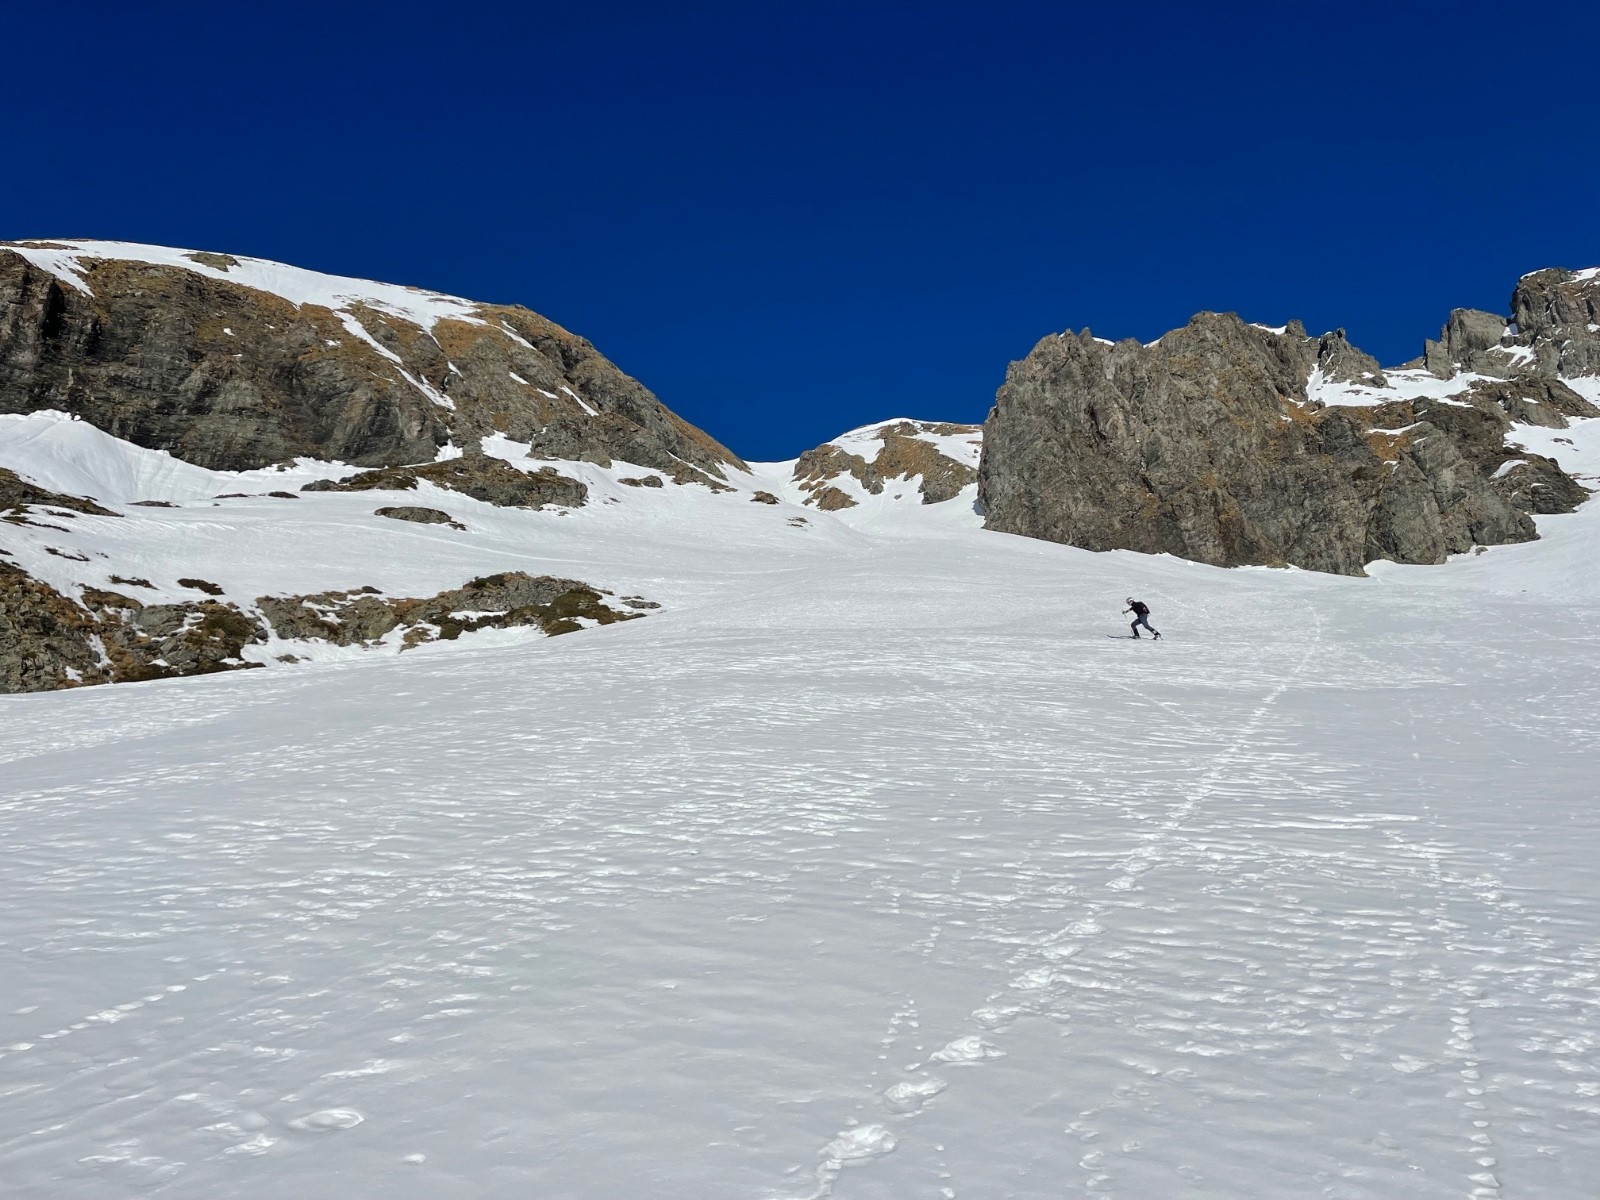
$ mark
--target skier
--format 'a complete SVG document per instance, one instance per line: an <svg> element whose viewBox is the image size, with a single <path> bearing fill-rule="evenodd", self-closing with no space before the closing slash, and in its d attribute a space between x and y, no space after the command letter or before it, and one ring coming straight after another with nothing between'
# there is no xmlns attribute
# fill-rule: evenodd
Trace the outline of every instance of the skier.
<svg viewBox="0 0 1600 1200"><path fill-rule="evenodd" d="M1161 634L1152 627L1148 621L1150 610L1147 604L1130 597L1126 599L1128 607L1123 610L1124 616L1129 612L1135 613L1135 619L1130 626L1133 639L1140 639L1139 629L1141 625L1151 633L1156 640L1161 639Z"/></svg>

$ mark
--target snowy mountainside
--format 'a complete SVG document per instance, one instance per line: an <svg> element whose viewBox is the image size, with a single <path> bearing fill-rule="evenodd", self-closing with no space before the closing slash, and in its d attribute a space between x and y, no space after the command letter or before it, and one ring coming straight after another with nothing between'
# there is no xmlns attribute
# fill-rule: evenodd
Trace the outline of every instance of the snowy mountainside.
<svg viewBox="0 0 1600 1200"><path fill-rule="evenodd" d="M153 677L510 641L550 632L549 614L533 611L512 623L510 612L526 605L525 589L490 598L458 594L472 581L508 574L581 584L599 594L572 618L578 628L706 601L718 592L706 539L735 546L770 541L800 556L830 553L858 527L915 529L978 525L970 483L942 504L921 504L922 476L906 476L853 511L825 512L809 506L793 462L729 468L715 487L632 463L532 460L529 446L497 433L481 439L471 458L445 451L433 466L488 461L504 474L534 480L550 470L582 489L581 503L559 497L536 507L468 494L473 485L428 479L429 464L358 490L321 490L360 476L350 464L305 459L250 471L215 471L124 441L66 414L47 411L0 417L0 468L60 497L89 497L110 511L102 516L40 502L0 519L0 571L12 571L10 591L0 577L0 606L35 614L0 657L5 691ZM939 470L938 448L976 459L975 433L929 435L927 467ZM664 575L640 569L643 546L706 560ZM44 629L40 597L25 595L17 573L56 594ZM904 492L919 501L910 508L895 503ZM114 635L126 655L106 649ZM414 602L443 596L431 609ZM209 640L194 632L209 620Z"/></svg>
<svg viewBox="0 0 1600 1200"><path fill-rule="evenodd" d="M147 683L0 697L0 891L0 1183L28 1200L198 1200L692 1197L696 1200L1121 1200L1591 1198L1600 1170L1600 819L1592 799L1600 682L1600 504L1528 512L1539 540L1477 548L1430 567L1376 561L1365 578L1083 549L984 529L975 502L978 431L901 418L852 431L794 461L677 470L611 453L569 457L493 426L391 463L304 453L237 470L197 461L39 403L0 421L0 660L20 678L84 683L124 667ZM1550 460L1581 484L1600 484L1600 418L1545 419L1544 404L1504 408L1504 462ZM1433 387L1407 369L1383 373L1339 345L1297 414L1367 407L1386 415ZM1163 641L1130 639L1126 596L1147 600ZM151 677L248 663L274 669L184 679ZM573 430L609 422L574 405Z"/></svg>
<svg viewBox="0 0 1600 1200"><path fill-rule="evenodd" d="M1461 556L1438 568L1379 563L1367 579L1089 551L981 530L959 500L928 506L885 493L838 513L751 499L792 479L793 464L758 465L738 492L628 486L584 463L594 502L564 512L511 510L429 493L484 542L468 556L460 531L371 520L372 497L332 492L154 508L242 596L271 552L305 542L294 585L446 586L487 561L558 572L664 602L645 619L553 639L484 632L445 646L238 675L8 697L0 776L0 885L9 899L0 949L0 1176L15 1195L60 1200L274 1200L285 1195L462 1200L503 1193L599 1200L645 1195L717 1200L1007 1200L1588 1198L1600 1169L1600 892L1594 779L1600 505L1538 517L1541 540ZM1600 473L1600 420L1517 432L1582 475ZM1148 600L1164 641L1133 643L1119 612L1129 593ZM80 514L85 539L135 527Z"/></svg>

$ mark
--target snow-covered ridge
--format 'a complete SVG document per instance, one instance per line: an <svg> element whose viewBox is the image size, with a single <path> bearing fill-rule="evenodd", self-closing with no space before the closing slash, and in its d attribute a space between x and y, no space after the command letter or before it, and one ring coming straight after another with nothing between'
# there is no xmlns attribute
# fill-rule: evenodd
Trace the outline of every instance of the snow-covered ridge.
<svg viewBox="0 0 1600 1200"><path fill-rule="evenodd" d="M1588 282L1593 280L1600 279L1600 267L1593 267L1570 271L1576 282ZM1520 278L1525 279L1542 273L1547 270L1565 268L1544 268L1524 273Z"/></svg>
<svg viewBox="0 0 1600 1200"><path fill-rule="evenodd" d="M92 295L85 263L96 260L126 261L175 268L278 296L297 306L318 305L344 315L354 305L374 308L429 330L443 318L483 324L477 302L417 288L322 273L258 258L116 241L65 239L0 242L0 250L15 253L79 291ZM355 321L345 322L355 336L365 336Z"/></svg>

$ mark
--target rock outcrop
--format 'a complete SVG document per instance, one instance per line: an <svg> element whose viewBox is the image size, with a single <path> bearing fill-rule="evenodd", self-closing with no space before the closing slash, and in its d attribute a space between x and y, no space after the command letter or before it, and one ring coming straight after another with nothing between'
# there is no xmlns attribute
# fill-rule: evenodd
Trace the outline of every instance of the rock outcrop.
<svg viewBox="0 0 1600 1200"><path fill-rule="evenodd" d="M1453 310L1438 340L1426 340L1421 364L1436 377L1447 380L1462 372L1503 378L1530 373L1559 378L1575 378L1600 375L1600 268L1578 272L1549 268L1523 276L1512 293L1509 317L1468 309Z"/></svg>
<svg viewBox="0 0 1600 1200"><path fill-rule="evenodd" d="M0 515L13 520L25 519L27 513L33 508L64 510L70 513L111 516L116 514L87 498L58 493L39 487L8 469L0 468ZM61 516L59 511L52 515Z"/></svg>
<svg viewBox="0 0 1600 1200"><path fill-rule="evenodd" d="M210 600L179 604L147 604L110 590L86 589L78 602L11 565L0 561L0 693L39 691L87 684L136 681L213 673L262 665L242 659L244 646L266 641L265 625L233 604Z"/></svg>
<svg viewBox="0 0 1600 1200"><path fill-rule="evenodd" d="M548 467L526 472L502 460L483 455L474 455L418 466L393 467L367 471L338 480L321 480L305 485L302 490L343 492L377 490L414 490L421 480L496 506L538 509L548 506L579 507L586 501L587 486Z"/></svg>
<svg viewBox="0 0 1600 1200"><path fill-rule="evenodd" d="M584 619L603 625L636 618L642 614L614 609L603 601L608 594L575 580L510 572L473 579L463 586L420 599L383 597L371 588L293 597L260 597L256 604L279 638L290 640L320 640L342 646L356 645L373 646L397 629L403 630L402 647L409 648L434 640L453 640L477 630L537 626L550 635L577 631Z"/></svg>
<svg viewBox="0 0 1600 1200"><path fill-rule="evenodd" d="M494 434L531 446L530 457L610 463L615 458L666 472L671 478L717 483L726 467L744 465L729 450L679 418L584 340L525 308L478 303L224 255L104 242L0 242L0 414L54 409L76 414L117 437L211 469L241 470L306 457L372 467L431 462L449 443L467 450Z"/></svg>
<svg viewBox="0 0 1600 1200"><path fill-rule="evenodd" d="M860 429L802 454L796 461L792 478L807 495L804 503L828 512L855 506L859 501L840 485L847 479L853 481L853 490L879 496L893 480L915 481L922 503L931 505L952 499L977 479L976 462L980 427L948 423L896 420Z"/></svg>
<svg viewBox="0 0 1600 1200"><path fill-rule="evenodd" d="M84 685L182 677L264 666L262 660L246 658L246 647L263 646L274 633L279 639L373 648L395 633L401 650L482 630L534 626L551 636L579 630L585 621L601 626L642 616L635 609L658 607L640 598L628 598L621 610L605 602L610 594L578 581L512 572L474 579L463 585L425 598L388 598L372 588L289 597L259 597L252 606L214 599L176 604L145 603L122 592L85 587L77 600L0 559L0 693L28 692ZM126 580L128 586L149 586L144 580Z"/></svg>
<svg viewBox="0 0 1600 1200"><path fill-rule="evenodd" d="M1108 343L1089 334L1048 336L1009 371L985 426L979 495L987 527L1099 550L1118 548L1170 554L1218 565L1289 565L1356 575L1373 559L1432 564L1471 547L1536 538L1529 512L1567 511L1587 494L1552 461L1514 451L1505 441L1513 420L1560 426L1569 417L1600 413L1556 378L1526 373L1440 400L1399 386L1339 333L1315 340L1295 322L1280 331L1245 324L1235 315L1205 313L1153 344ZM1446 331L1446 354L1480 355L1488 325L1460 312ZM1342 383L1342 403L1324 403L1316 389Z"/></svg>

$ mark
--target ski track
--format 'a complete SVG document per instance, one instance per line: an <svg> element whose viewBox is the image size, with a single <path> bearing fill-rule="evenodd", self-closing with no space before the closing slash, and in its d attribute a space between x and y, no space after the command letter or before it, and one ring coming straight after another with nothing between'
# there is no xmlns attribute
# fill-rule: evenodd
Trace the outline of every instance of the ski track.
<svg viewBox="0 0 1600 1200"><path fill-rule="evenodd" d="M1161 644L1131 649L1053 619L1065 582L975 618L965 573L931 574L861 608L845 579L824 594L753 585L745 607L494 652L47 696L15 707L0 803L10 921L0 964L0 1179L20 1198L549 1195L978 1200L982 1197L1582 1197L1600 1172L1600 896L1581 883L1598 843L1582 783L1600 672L1575 672L1542 634L1571 614L1518 608L1527 636L1484 650L1493 615L1441 597L1427 625L1384 596L1281 573L1203 581L1180 565L1169 570ZM1535 822L1509 805L1533 760L1550 808Z"/></svg>

